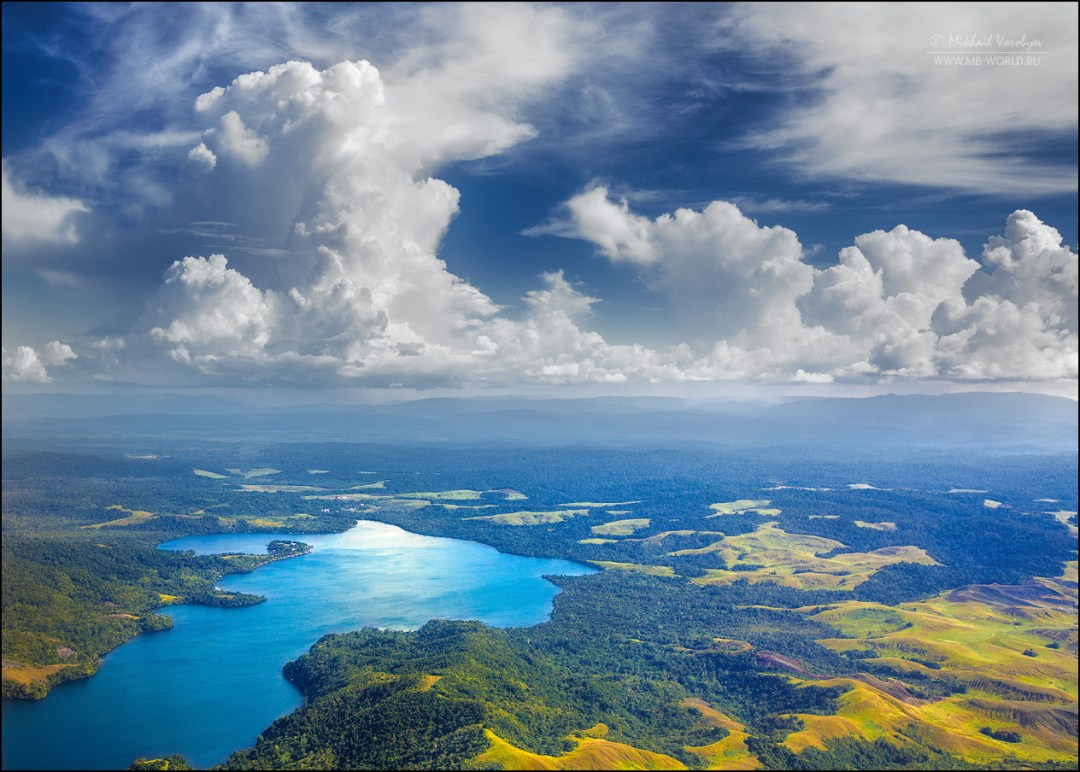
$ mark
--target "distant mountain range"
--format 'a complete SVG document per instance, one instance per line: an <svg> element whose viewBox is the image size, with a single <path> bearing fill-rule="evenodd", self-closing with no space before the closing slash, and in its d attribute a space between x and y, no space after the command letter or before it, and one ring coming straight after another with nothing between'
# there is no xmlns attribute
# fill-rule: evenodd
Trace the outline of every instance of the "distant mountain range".
<svg viewBox="0 0 1080 772"><path fill-rule="evenodd" d="M973 392L933 396L891 395L862 398L794 398L766 401L656 397L612 397L577 399L496 398L429 399L393 404L348 406L323 404L283 407L258 406L221 398L184 395L5 395L3 401L4 432L20 435L125 436L167 433L205 438L271 437L308 440L394 442L514 443L524 445L611 445L707 443L725 446L862 448L915 447L964 447L1042 452L1077 451L1077 403L1068 399L1037 394Z"/></svg>

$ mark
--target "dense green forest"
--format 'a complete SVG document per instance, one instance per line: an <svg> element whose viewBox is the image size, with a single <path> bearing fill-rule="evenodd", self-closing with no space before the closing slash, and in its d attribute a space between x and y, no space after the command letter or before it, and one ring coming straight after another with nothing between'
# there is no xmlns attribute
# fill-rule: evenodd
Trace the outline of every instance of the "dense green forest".
<svg viewBox="0 0 1080 772"><path fill-rule="evenodd" d="M136 538L113 539L103 533L92 542L74 539L31 538L19 534L3 537L3 660L38 666L64 665L48 677L24 683L4 678L4 697L43 697L54 684L94 673L107 652L139 633L164 630L172 627L172 619L153 610L180 602L233 608L264 601L261 596L217 590L213 583L226 574L249 571L270 560L286 556L272 553L266 556L199 557L153 549L153 543Z"/></svg>
<svg viewBox="0 0 1080 772"><path fill-rule="evenodd" d="M719 628L761 647L772 647L823 673L854 672L854 665L813 642L827 630L790 614L739 608L748 595L695 590L673 580L611 573L565 581L551 622L526 629L499 630L468 622L430 622L414 634L367 630L322 638L309 653L285 667L286 676L304 693L305 706L270 726L254 748L234 754L224 766L231 769L278 769L282 768L433 769L477 768L471 761L487 747L482 727L531 752L557 756L574 746L566 739L587 726L606 725L606 738L674 757L691 768L705 768L707 759L686 749L716 742L729 735L683 703L689 697L703 698L748 723L747 747L771 769L911 768L934 769L984 769L942 752L926 740L900 748L888 742L839 741L822 750L795 755L779 742L800 723L790 713L833 713L840 690L799 688L780 673L764 671L752 651L725 651L713 645L713 633ZM760 601L792 601L790 593L765 594Z"/></svg>

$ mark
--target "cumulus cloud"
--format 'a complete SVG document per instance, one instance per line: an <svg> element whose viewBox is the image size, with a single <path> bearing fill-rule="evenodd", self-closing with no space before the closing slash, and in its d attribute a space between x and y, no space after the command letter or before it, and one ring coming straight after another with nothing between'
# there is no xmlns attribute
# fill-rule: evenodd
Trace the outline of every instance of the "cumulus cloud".
<svg viewBox="0 0 1080 772"><path fill-rule="evenodd" d="M79 239L78 230L73 215L89 210L83 202L67 197L55 197L28 191L10 178L6 160L2 167L2 235L5 244L47 243L64 244L76 244Z"/></svg>
<svg viewBox="0 0 1080 772"><path fill-rule="evenodd" d="M188 257L173 264L143 317L144 341L208 375L244 374L253 379L392 378L404 372L452 380L467 370L475 352L495 345L482 332L499 310L483 292L450 272L436 251L458 208L459 192L446 182L426 175L425 167L496 150L528 130L506 132L511 119L475 110L457 115L456 140L445 133L417 134L415 127L432 118L419 100L388 100L380 71L364 61L344 62L322 71L308 63L290 62L242 76L199 97L195 109L208 126L189 156L193 161L214 158L214 164L202 163L205 173L187 181L192 200L252 231L270 234L276 227L289 248L289 264L267 286L230 265L226 256ZM429 69L422 76L442 83Z"/></svg>
<svg viewBox="0 0 1080 772"><path fill-rule="evenodd" d="M204 143L201 143L190 150L187 157L190 162L196 166L208 171L213 169L216 165L217 159L215 155Z"/></svg>
<svg viewBox="0 0 1080 772"><path fill-rule="evenodd" d="M525 298L528 314L522 322L496 321L483 336L483 343L491 355L489 379L507 380L523 375L529 380L545 383L600 383L653 382L677 380L681 377L679 363L686 356L684 351L658 352L642 346L609 343L599 333L586 329L587 321L599 299L584 294L567 281L562 271L542 274L543 289L530 291Z"/></svg>
<svg viewBox="0 0 1080 772"><path fill-rule="evenodd" d="M40 358L43 364L49 366L58 366L67 364L70 361L78 358L70 346L55 340L46 343Z"/></svg>
<svg viewBox="0 0 1080 772"><path fill-rule="evenodd" d="M571 199L567 204L574 222L574 233L594 243L606 257L614 261L625 261L641 265L653 264L658 258L655 246L650 241L650 224L649 219L630 213L628 203L624 198L617 203L610 201L606 187L598 186ZM535 235L542 232L534 229Z"/></svg>
<svg viewBox="0 0 1080 772"><path fill-rule="evenodd" d="M902 225L857 236L854 245L841 251L836 265L821 270L809 264L795 233L782 227L761 227L728 202L713 202L700 212L684 209L651 220L630 212L626 202L612 202L604 188L596 188L571 199L566 206L571 218L561 232L588 240L609 260L634 264L651 287L665 293L675 314L682 314L714 342L709 353L681 366L682 376L702 379L753 378L813 382L870 377L1029 378L1075 378L1077 374L1077 259L1056 231L1023 209L1010 216L1004 235L989 238L981 262L968 258L957 240L931 237Z"/></svg>
<svg viewBox="0 0 1080 772"><path fill-rule="evenodd" d="M909 376L935 376L934 352L936 341L930 322L935 309L944 301L959 299L965 283L980 265L966 257L959 242L949 239L934 239L902 225L888 232L876 231L855 238L856 245L842 250L837 265L815 273L813 290L799 301L805 322L846 337L855 344L855 352L865 360L867 370Z"/></svg>
<svg viewBox="0 0 1080 772"><path fill-rule="evenodd" d="M1057 230L1041 222L1031 211L1019 210L1009 216L1004 236L990 237L982 255L990 272L979 271L965 287L965 296L944 301L933 315L933 327L941 337L941 368L946 375L961 377L1003 377L1023 373L1033 377L1077 377L1077 272L1077 255L1064 245Z"/></svg>
<svg viewBox="0 0 1080 772"><path fill-rule="evenodd" d="M650 286L679 301L672 306L684 321L683 330L711 340L721 338L742 345L765 345L775 340L777 332L799 324L793 301L811 288L814 269L801 261L803 251L795 232L778 226L762 227L741 213L733 203L715 201L699 212L684 208L651 220L631 213L626 202L611 202L606 188L599 186L569 200L567 207L578 235L596 244L603 255L616 262L625 261L643 267Z"/></svg>
<svg viewBox="0 0 1080 772"><path fill-rule="evenodd" d="M2 363L3 381L8 382L22 382L45 383L52 381L49 376L37 353L31 346L19 346L10 354L6 348L2 350Z"/></svg>
<svg viewBox="0 0 1080 772"><path fill-rule="evenodd" d="M56 341L46 343L40 355L32 346L19 346L11 353L5 348L2 352L2 378L4 382L19 383L50 383L52 379L47 370L47 366L62 366L73 360L78 358L69 345Z"/></svg>
<svg viewBox="0 0 1080 772"><path fill-rule="evenodd" d="M167 347L172 358L187 363L196 363L221 357L250 355L261 350L269 340L271 327L276 323L277 297L272 293L264 293L254 287L246 277L227 266L227 259L222 255L213 255L208 259L188 257L173 264L167 272L162 285L154 299L150 314L163 323L150 329L150 337Z"/></svg>
<svg viewBox="0 0 1080 772"><path fill-rule="evenodd" d="M220 123L220 147L228 154L247 164L252 165L259 163L265 158L268 152L267 141L247 127L240 116L236 111L230 111L221 116Z"/></svg>

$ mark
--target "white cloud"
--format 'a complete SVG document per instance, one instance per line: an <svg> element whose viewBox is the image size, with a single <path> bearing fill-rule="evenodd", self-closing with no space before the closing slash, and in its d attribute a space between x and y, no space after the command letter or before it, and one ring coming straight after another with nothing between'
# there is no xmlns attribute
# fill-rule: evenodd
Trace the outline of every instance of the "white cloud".
<svg viewBox="0 0 1080 772"><path fill-rule="evenodd" d="M78 358L71 347L58 341L46 343L40 356L32 346L19 346L11 353L5 348L2 352L2 378L4 382L19 383L50 383L52 379L45 366L62 366L73 360Z"/></svg>
<svg viewBox="0 0 1080 772"><path fill-rule="evenodd" d="M202 168L207 171L211 170L216 166L217 160L216 156L204 143L200 142L200 144L190 150L187 157L195 165Z"/></svg>
<svg viewBox="0 0 1080 772"><path fill-rule="evenodd" d="M609 200L607 189L600 185L571 199L567 204L572 220L572 233L596 244L604 255L614 261L625 261L641 265L653 264L657 259L656 247L650 240L650 220L630 213L628 203L624 198L617 203ZM542 231L534 230L532 235L540 235Z"/></svg>
<svg viewBox="0 0 1080 772"><path fill-rule="evenodd" d="M574 19L567 10L551 4L463 3L452 5L435 4L421 9L421 25L429 34L428 44L412 47L385 75L389 110L394 114L393 138L387 147L401 165L427 173L449 160L487 158L536 135L535 128L515 116L526 105L569 76L586 51L582 33L588 25Z"/></svg>
<svg viewBox="0 0 1080 772"><path fill-rule="evenodd" d="M381 73L367 62L344 62L321 72L308 63L290 62L241 77L200 97L195 107L209 126L193 157L213 156L217 162L202 175L186 181L195 207L191 221L222 217L270 240L275 228L290 247L285 279L259 286L220 255L186 258L171 266L143 321L151 343L164 349L172 359L210 375L242 372L254 379L385 378L411 372L414 377L453 379L466 369L480 329L499 310L485 294L450 272L436 253L458 206L459 192L444 181L425 176L422 166L503 147L509 123L499 115L475 111L458 114L458 132L469 141L447 143L445 134L415 135L397 129L422 117L386 99ZM411 135L414 148L403 150Z"/></svg>
<svg viewBox="0 0 1080 772"><path fill-rule="evenodd" d="M89 210L83 202L68 197L55 197L27 191L10 179L8 165L5 160L2 166L2 231L4 244L21 244L37 242L65 244L76 244L80 238L73 215Z"/></svg>
<svg viewBox="0 0 1080 772"><path fill-rule="evenodd" d="M268 152L267 141L243 124L243 120L236 111L230 111L221 116L220 145L225 154L238 158L245 164L252 165L259 163L265 158ZM195 148L193 153L199 149Z"/></svg>
<svg viewBox="0 0 1080 772"><path fill-rule="evenodd" d="M641 266L650 286L677 300L672 307L683 320L683 331L705 339L727 338L740 345L766 345L800 323L794 300L811 289L814 269L801 261L803 251L795 233L779 226L763 227L743 215L735 205L717 200L700 212L684 208L651 220L631 213L626 202L612 203L605 187L597 187L571 199L567 205L577 235L596 244L603 255L616 262L625 261Z"/></svg>
<svg viewBox="0 0 1080 772"><path fill-rule="evenodd" d="M634 264L651 287L666 294L673 313L691 321L700 342L713 341L707 354L683 365L682 377L709 379L754 378L820 383L832 380L888 377L985 379L1008 378L1077 378L1077 256L1061 243L1060 234L1023 209L1010 216L1004 237L991 237L983 254L988 273L953 239L933 238L902 225L857 236L854 245L841 250L837 264L824 270L808 265L796 235L785 227L761 228L728 202L713 202L699 212L684 209L649 220L631 212L625 202L610 202L605 188L595 188L567 202L572 221L560 225L560 234L590 240L607 259Z"/></svg>
<svg viewBox="0 0 1080 772"><path fill-rule="evenodd" d="M200 102L208 120L233 113L244 125L259 126L265 151L253 167L247 148L220 141L214 151L220 161L204 184L237 199L266 201L292 222L296 283L262 289L218 255L180 260L171 268L146 317L150 340L179 363L207 375L271 381L409 383L605 383L710 380L750 380L815 384L888 378L1076 378L1076 259L1054 231L1023 210L1010 217L1005 236L989 239L982 271L955 240L927 236L902 225L857 236L832 268L810 266L796 233L780 226L760 226L729 202L715 201L700 211L684 209L649 220L597 186L566 203L571 220L559 225L560 234L588 239L609 261L634 265L650 288L666 296L689 342L664 351L610 343L587 325L597 299L577 290L560 271L542 275L544 287L526 294L524 319L508 320L484 293L449 272L436 250L458 206L458 191L439 179L418 177L425 153L387 153L388 129L397 121L377 70L366 63L344 63L324 72L295 61L237 81ZM449 152L436 137L434 155ZM218 142L216 129L205 140Z"/></svg>
<svg viewBox="0 0 1080 772"><path fill-rule="evenodd" d="M799 301L805 322L847 337L870 366L878 372L912 376L931 376L935 374L934 353L936 338L931 329L931 316L942 302L961 299L963 285L978 269L978 263L965 257L960 243L950 239L934 239L904 226L898 226L889 232L877 231L857 237L855 246L842 249L837 265L815 273L813 291Z"/></svg>
<svg viewBox="0 0 1080 772"><path fill-rule="evenodd" d="M47 366L60 366L78 358L70 346L55 340L46 343L40 358L43 364Z"/></svg>
<svg viewBox="0 0 1080 772"><path fill-rule="evenodd" d="M1045 325L1060 328L1075 335L1078 328L1077 308L1078 278L1077 256L1062 243L1062 237L1057 230L1043 223L1030 211L1020 209L1009 216L1004 237L992 236L985 245L984 261L994 271L988 281L978 287L981 292L993 294L1021 306L1036 305Z"/></svg>
<svg viewBox="0 0 1080 772"><path fill-rule="evenodd" d="M24 382L35 383L49 383L51 379L34 349L28 346L19 346L10 354L6 348L2 350L2 372L4 381L18 383Z"/></svg>
<svg viewBox="0 0 1080 772"><path fill-rule="evenodd" d="M267 344L277 317L277 299L274 293L264 293L254 287L246 277L228 267L224 255L212 255L209 259L188 257L173 264L167 272L162 285L152 302L149 317L162 323L150 329L150 336L167 348L171 356L178 361L198 365L223 357L247 357L261 351Z"/></svg>
<svg viewBox="0 0 1080 772"><path fill-rule="evenodd" d="M773 126L745 138L750 145L773 151L805 171L831 176L975 190L984 193L1048 193L1076 191L1075 167L1038 160L1048 135L1074 139L1077 128L1077 8L1075 4L834 5L749 3L733 6L716 31L719 45L759 57L766 68L787 67L791 88L801 92ZM1045 53L1023 64L953 66L936 57L935 51L967 51L986 60L991 52L1012 50L1001 42L1025 38Z"/></svg>
<svg viewBox="0 0 1080 772"><path fill-rule="evenodd" d="M965 287L964 298L951 298L934 313L933 327L941 337L941 370L947 376L980 378L1025 377L1076 378L1078 374L1077 285L1077 255L1062 244L1061 236L1055 229L1042 223L1031 211L1020 210L1009 216L1004 235L989 238L982 257L992 273L978 272Z"/></svg>

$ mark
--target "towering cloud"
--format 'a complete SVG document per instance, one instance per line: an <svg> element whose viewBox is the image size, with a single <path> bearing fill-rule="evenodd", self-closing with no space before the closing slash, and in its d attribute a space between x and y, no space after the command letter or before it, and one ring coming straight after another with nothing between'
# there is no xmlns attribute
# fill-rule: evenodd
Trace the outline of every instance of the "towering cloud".
<svg viewBox="0 0 1080 772"><path fill-rule="evenodd" d="M254 375L275 377L274 362L293 369L298 358L313 367L357 374L391 354L413 357L433 347L451 350L468 344L462 336L497 309L483 293L449 273L435 252L458 206L458 192L443 181L422 176L419 163L450 160L455 152L474 154L487 142L502 143L503 124L489 127L499 137L485 136L484 125L461 127L460 133L475 139L449 146L438 136L418 154L403 149L414 115L388 107L380 72L367 62L345 62L321 72L307 63L291 62L238 78L227 88L217 88L200 97L195 106L209 126L189 156L205 168L193 185L215 191L211 207L269 239L276 228L289 248L288 284L261 289L220 256L179 260L168 272L152 308L152 336L176 358L213 373L225 359L231 371L241 359L250 362Z"/></svg>
<svg viewBox="0 0 1080 772"><path fill-rule="evenodd" d="M459 191L424 171L431 166L492 153L531 135L531 128L470 104L469 94L456 94L460 106L435 120L421 87L455 88L436 70L423 68L390 96L378 71L367 62L344 62L321 72L308 63L290 62L236 79L199 97L195 107L208 126L187 157L197 168L188 181L193 218L227 219L270 242L276 236L288 254L277 272L263 272L272 285L260 285L221 255L183 258L169 269L145 316L146 341L165 350L172 359L209 375L245 374L251 379L391 382L404 376L420 381L445 382L466 378L504 381L520 375L588 380L605 369L599 361L612 353L598 334L581 332L574 323L594 301L575 291L559 273L543 277L546 288L527 295L528 317L518 323L497 317L499 308L481 291L448 271L436 251L458 208ZM527 67L520 73L526 87L539 77Z"/></svg>

